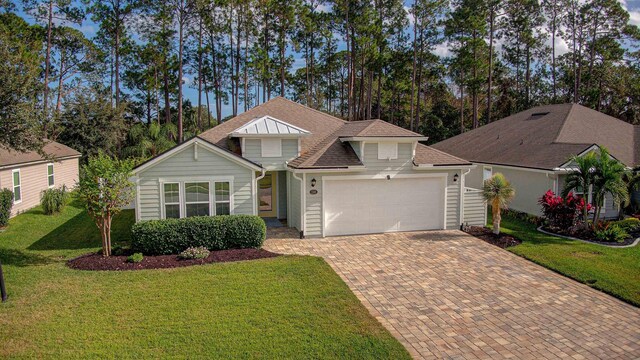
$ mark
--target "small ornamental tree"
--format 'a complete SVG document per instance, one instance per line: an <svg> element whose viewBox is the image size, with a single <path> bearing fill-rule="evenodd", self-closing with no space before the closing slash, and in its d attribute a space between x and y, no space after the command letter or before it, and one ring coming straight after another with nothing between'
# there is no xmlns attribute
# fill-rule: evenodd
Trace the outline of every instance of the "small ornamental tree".
<svg viewBox="0 0 640 360"><path fill-rule="evenodd" d="M132 202L135 195L134 184L129 180L134 163L130 160L119 160L101 153L96 156L90 157L88 163L82 167L79 185L79 195L84 202L88 213L93 219L101 233L102 240L103 256L111 256L111 224L113 216L120 212L122 208Z"/></svg>
<svg viewBox="0 0 640 360"><path fill-rule="evenodd" d="M501 173L497 173L485 181L483 188L483 196L492 206L493 231L496 235L500 233L501 212L501 208L507 208L507 204L512 200L515 195L515 191L511 185Z"/></svg>

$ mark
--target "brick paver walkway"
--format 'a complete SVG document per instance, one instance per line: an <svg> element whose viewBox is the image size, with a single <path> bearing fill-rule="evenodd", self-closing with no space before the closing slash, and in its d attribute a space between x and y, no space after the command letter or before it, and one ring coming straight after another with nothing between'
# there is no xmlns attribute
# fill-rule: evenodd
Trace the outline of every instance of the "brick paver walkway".
<svg viewBox="0 0 640 360"><path fill-rule="evenodd" d="M398 338L415 358L489 359L591 359L602 358L640 359L640 310L616 299L458 231L418 232L300 240L281 231L266 241L265 248L276 252L322 256L342 278L373 315Z"/></svg>

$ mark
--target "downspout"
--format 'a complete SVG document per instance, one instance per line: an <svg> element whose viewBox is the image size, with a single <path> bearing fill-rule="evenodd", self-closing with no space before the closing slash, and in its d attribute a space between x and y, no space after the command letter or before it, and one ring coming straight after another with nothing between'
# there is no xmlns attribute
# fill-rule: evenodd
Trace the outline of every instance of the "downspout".
<svg viewBox="0 0 640 360"><path fill-rule="evenodd" d="M295 172L292 172L292 176L296 179L300 181L301 181L300 192L301 202L302 202L300 214L300 227L301 225L300 238L302 239L304 238L305 222L306 205L305 190L306 185L305 182L306 174L303 173L302 178L299 178Z"/></svg>
<svg viewBox="0 0 640 360"><path fill-rule="evenodd" d="M464 200L465 190L466 176L471 170L472 169L468 169L465 173L462 168L461 170L460 197L460 208L459 212L460 222L460 229L462 229L464 225ZM485 218L486 220L486 215Z"/></svg>
<svg viewBox="0 0 640 360"><path fill-rule="evenodd" d="M254 201L254 215L258 215L258 210L257 205L259 200L258 197L257 192L258 186L258 182L266 176L266 169L262 168L261 170L261 174L259 177L255 178L255 182L253 186L254 187L253 191Z"/></svg>

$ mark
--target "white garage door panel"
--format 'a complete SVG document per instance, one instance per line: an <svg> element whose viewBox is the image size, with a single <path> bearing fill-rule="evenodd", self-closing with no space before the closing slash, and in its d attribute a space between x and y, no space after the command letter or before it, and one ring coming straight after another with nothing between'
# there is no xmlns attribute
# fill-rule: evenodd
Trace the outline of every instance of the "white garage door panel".
<svg viewBox="0 0 640 360"><path fill-rule="evenodd" d="M445 177L427 177L423 178L366 179L350 180L326 180L324 184L324 223L326 236L339 235L419 230L440 229L444 227Z"/></svg>

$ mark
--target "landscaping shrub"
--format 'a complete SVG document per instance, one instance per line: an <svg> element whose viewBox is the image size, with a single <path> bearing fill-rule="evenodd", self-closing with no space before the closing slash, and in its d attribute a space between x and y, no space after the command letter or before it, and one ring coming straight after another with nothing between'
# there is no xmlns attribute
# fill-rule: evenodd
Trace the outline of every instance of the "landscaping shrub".
<svg viewBox="0 0 640 360"><path fill-rule="evenodd" d="M595 238L599 241L606 242L621 242L625 240L629 236L627 232L619 226L609 222L606 223L602 222L594 229L594 234Z"/></svg>
<svg viewBox="0 0 640 360"><path fill-rule="evenodd" d="M126 261L130 263L138 263L142 261L143 259L144 258L142 253L135 253L129 256L128 256Z"/></svg>
<svg viewBox="0 0 640 360"><path fill-rule="evenodd" d="M4 227L7 226L10 217L13 204L13 192L8 189L2 189L0 192L0 227Z"/></svg>
<svg viewBox="0 0 640 360"><path fill-rule="evenodd" d="M201 246L199 247L192 247L188 248L180 253L178 256L179 259L187 260L192 259L203 259L208 257L210 253L210 251L205 247Z"/></svg>
<svg viewBox="0 0 640 360"><path fill-rule="evenodd" d="M616 225L628 232L632 232L637 230L640 229L640 219L631 217L633 218L627 218L623 220L612 222L613 225Z"/></svg>
<svg viewBox="0 0 640 360"><path fill-rule="evenodd" d="M266 225L260 217L251 215L222 215L210 217L193 217L178 219L153 220L136 223L132 228L132 247L134 251L139 251L149 255L178 254L188 248L193 247L204 247L210 250L216 250L250 248L260 248L266 237Z"/></svg>
<svg viewBox="0 0 640 360"><path fill-rule="evenodd" d="M575 225L579 214L581 213L584 206L587 206L587 210L591 210L591 204L585 204L584 199L575 196L570 192L566 197L558 196L552 191L548 190L539 201L542 208L543 215L548 224L551 228L562 229L567 229Z"/></svg>
<svg viewBox="0 0 640 360"><path fill-rule="evenodd" d="M63 209L66 204L68 197L68 193L65 186L57 189L52 188L42 191L41 196L41 205L45 214L50 215L58 213Z"/></svg>
<svg viewBox="0 0 640 360"><path fill-rule="evenodd" d="M507 217L523 221L532 224L536 225L540 225L542 221L543 220L539 217L534 215L519 211L511 209L508 209L504 210L504 217Z"/></svg>

